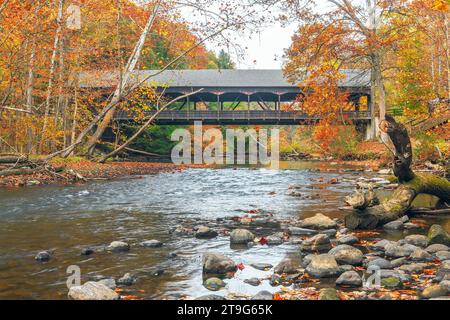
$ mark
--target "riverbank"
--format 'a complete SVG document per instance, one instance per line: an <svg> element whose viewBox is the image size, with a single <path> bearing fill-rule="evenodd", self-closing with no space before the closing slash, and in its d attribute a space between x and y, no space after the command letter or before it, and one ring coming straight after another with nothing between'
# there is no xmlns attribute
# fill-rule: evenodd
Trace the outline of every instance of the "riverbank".
<svg viewBox="0 0 450 320"><path fill-rule="evenodd" d="M54 159L46 166L33 172L15 175L4 176L0 177L0 187L19 187L54 184L68 184L81 183L93 180L109 180L127 177L135 177L147 175L152 175L164 172L176 172L184 170L188 168L205 166L194 166L177 165L170 163L131 162L114 162L103 164L94 162L80 158L70 158L68 159Z"/></svg>

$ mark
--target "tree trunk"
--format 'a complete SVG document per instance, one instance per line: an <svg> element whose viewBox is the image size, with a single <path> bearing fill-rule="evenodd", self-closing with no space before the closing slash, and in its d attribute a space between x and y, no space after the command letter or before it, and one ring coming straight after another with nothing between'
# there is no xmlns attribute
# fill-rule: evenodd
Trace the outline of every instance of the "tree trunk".
<svg viewBox="0 0 450 320"><path fill-rule="evenodd" d="M150 16L138 42L137 42L133 52L129 59L124 72L113 96L110 103L116 105L120 100L123 92L140 58L141 54L143 48L148 34L151 30L158 13L160 5L159 1L155 7L154 11ZM87 144L87 149L89 154L92 155L96 144L103 134L106 129L110 124L113 118L116 111L116 106L110 108L104 117L93 136L89 140Z"/></svg>
<svg viewBox="0 0 450 320"><path fill-rule="evenodd" d="M429 194L437 197L443 202L450 203L450 183L447 179L431 174L422 173L418 174L414 173L410 167L412 162L412 149L410 140L406 128L401 124L397 124L392 117L386 115L386 120L380 124L381 131L387 134L395 148L394 155L394 173L401 184L394 192L391 198L382 204L367 208L363 210L355 210L350 214L345 217L345 224L347 228L354 229L372 229L399 218L405 215L411 207L412 201L420 194Z"/></svg>

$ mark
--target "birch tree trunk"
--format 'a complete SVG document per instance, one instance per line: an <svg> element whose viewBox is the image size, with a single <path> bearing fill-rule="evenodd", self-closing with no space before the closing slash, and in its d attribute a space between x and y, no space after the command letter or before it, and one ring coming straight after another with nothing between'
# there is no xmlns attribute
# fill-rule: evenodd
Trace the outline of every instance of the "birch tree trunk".
<svg viewBox="0 0 450 320"><path fill-rule="evenodd" d="M122 94L128 83L140 58L147 36L152 28L160 7L160 2L158 2L149 18L145 27L129 59L124 72L111 100L107 108L111 105L116 105L120 101ZM110 108L99 125L92 137L88 140L87 146L88 154L92 155L99 139L100 139L104 132L111 122L116 111L116 106Z"/></svg>
<svg viewBox="0 0 450 320"><path fill-rule="evenodd" d="M28 76L26 90L26 110L30 113L27 114L27 118L31 119L32 108L33 104L33 97L34 75L34 67L35 63L36 45L34 34L33 36L31 50L28 69ZM33 151L33 131L31 127L32 126L28 126L27 131L26 141L27 147L26 153L30 155Z"/></svg>
<svg viewBox="0 0 450 320"><path fill-rule="evenodd" d="M48 118L50 111L50 105L51 97L53 86L53 79L55 71L56 57L58 51L58 47L60 39L60 35L62 30L62 24L63 12L64 0L59 0L57 20L57 28L55 36L52 55L50 65L50 71L48 84L46 98L44 115L44 119L39 151L41 153L46 138L46 134L48 123Z"/></svg>

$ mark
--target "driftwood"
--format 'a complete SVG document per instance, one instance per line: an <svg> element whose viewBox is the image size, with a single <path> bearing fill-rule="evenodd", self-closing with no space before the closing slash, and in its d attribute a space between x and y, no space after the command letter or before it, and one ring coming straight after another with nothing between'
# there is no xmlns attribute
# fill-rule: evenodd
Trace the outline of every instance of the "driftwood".
<svg viewBox="0 0 450 320"><path fill-rule="evenodd" d="M10 176L17 175L31 175L42 170L41 168L33 168L35 169L29 168L21 168L17 169L7 169L0 171L0 177Z"/></svg>
<svg viewBox="0 0 450 320"><path fill-rule="evenodd" d="M447 179L428 173L414 173L411 168L412 160L412 149L410 139L407 130L402 124L398 124L392 117L386 115L386 120L380 124L380 129L388 135L394 147L394 166L393 170L400 183L400 185L393 193L390 199L378 205L371 206L355 201L362 196L356 194L354 203L348 202L354 208L353 212L346 216L345 221L346 227L352 229L372 229L399 218L405 215L411 209L411 205L415 198L420 194L427 194L435 196L439 198L441 203L450 203L450 183Z"/></svg>

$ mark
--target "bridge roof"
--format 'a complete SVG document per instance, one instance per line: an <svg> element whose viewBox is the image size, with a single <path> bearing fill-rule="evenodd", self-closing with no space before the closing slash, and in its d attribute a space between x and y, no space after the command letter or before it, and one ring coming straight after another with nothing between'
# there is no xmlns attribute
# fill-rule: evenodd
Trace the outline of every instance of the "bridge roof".
<svg viewBox="0 0 450 320"><path fill-rule="evenodd" d="M141 71L136 71L132 77L132 81L138 83L148 78L149 83L153 82L167 85L171 88L292 88L297 88L297 85L290 82L284 77L282 70L209 70L167 70L161 73L157 70ZM86 88L106 88L114 86L118 81L117 73L111 72L84 72L80 74L80 86ZM365 88L369 87L370 81L370 72L363 70L352 69L340 71L346 76L340 81L339 86L342 88Z"/></svg>

